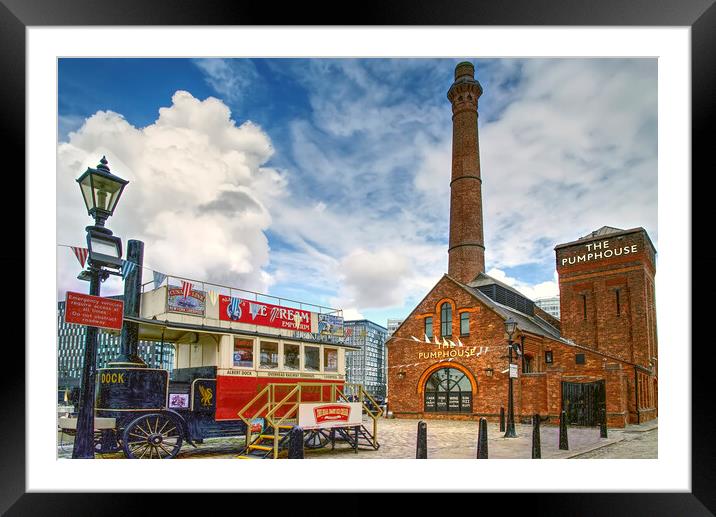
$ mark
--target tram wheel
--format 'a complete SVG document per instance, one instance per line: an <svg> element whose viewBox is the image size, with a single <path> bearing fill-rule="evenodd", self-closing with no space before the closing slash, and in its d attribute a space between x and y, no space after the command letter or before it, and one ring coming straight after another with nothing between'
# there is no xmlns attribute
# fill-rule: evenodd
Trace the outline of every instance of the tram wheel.
<svg viewBox="0 0 716 517"><path fill-rule="evenodd" d="M175 457L181 448L183 440L180 425L175 419L168 415L160 413L139 416L127 425L123 433L122 447L127 458L134 459L170 459Z"/></svg>
<svg viewBox="0 0 716 517"><path fill-rule="evenodd" d="M329 443L330 439L330 432L326 430L317 429L319 430L314 430L306 431L304 438L304 447L310 449L317 449L321 448L325 446Z"/></svg>

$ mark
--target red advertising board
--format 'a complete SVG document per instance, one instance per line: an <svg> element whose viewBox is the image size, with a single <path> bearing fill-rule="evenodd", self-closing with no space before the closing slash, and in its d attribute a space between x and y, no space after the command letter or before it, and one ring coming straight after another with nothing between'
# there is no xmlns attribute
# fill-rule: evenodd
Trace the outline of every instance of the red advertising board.
<svg viewBox="0 0 716 517"><path fill-rule="evenodd" d="M310 311L277 306L265 303L219 295L219 320L238 322L270 327L296 330L306 332L311 332L311 315Z"/></svg>
<svg viewBox="0 0 716 517"><path fill-rule="evenodd" d="M107 298L72 292L68 291L66 297L65 322L98 327L121 330L123 322L123 301Z"/></svg>

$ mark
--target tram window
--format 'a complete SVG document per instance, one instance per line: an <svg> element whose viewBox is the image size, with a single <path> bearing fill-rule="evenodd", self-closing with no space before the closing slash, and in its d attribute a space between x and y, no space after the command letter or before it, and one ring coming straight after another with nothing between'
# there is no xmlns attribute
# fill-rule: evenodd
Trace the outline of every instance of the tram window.
<svg viewBox="0 0 716 517"><path fill-rule="evenodd" d="M338 352L336 349L324 348L324 371L331 371L335 372L338 368Z"/></svg>
<svg viewBox="0 0 716 517"><path fill-rule="evenodd" d="M295 344L284 344L284 369L298 370L300 367L300 346Z"/></svg>
<svg viewBox="0 0 716 517"><path fill-rule="evenodd" d="M233 363L235 367L253 367L253 340L236 338L234 342Z"/></svg>
<svg viewBox="0 0 716 517"><path fill-rule="evenodd" d="M304 346L304 369L312 371L320 371L320 351L319 347L309 346Z"/></svg>
<svg viewBox="0 0 716 517"><path fill-rule="evenodd" d="M260 345L260 368L266 368L273 369L278 368L278 343L274 342L266 342L262 341Z"/></svg>

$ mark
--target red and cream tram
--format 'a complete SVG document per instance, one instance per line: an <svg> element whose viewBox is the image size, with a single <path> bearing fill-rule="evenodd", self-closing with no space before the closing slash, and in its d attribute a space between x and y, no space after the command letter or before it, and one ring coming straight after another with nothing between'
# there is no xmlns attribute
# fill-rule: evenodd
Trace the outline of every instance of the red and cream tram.
<svg viewBox="0 0 716 517"><path fill-rule="evenodd" d="M367 445L377 449L377 418L382 414L374 400L360 387L345 384L345 351L357 348L345 343L342 337L342 318L335 313L324 313L236 297L219 295L208 296L204 291L183 289L167 285L142 294L140 317L124 319L137 325L140 339L172 343L175 348L174 367L171 371L114 363L97 373L95 416L113 422L111 437L106 431L96 447L99 452L122 449L128 458L173 458L185 442L195 446L206 438L225 436L246 436L242 457L276 457L286 447L289 431L298 424L305 430L305 446L316 448L342 439L354 446ZM363 426L363 414L374 422L371 430Z"/></svg>

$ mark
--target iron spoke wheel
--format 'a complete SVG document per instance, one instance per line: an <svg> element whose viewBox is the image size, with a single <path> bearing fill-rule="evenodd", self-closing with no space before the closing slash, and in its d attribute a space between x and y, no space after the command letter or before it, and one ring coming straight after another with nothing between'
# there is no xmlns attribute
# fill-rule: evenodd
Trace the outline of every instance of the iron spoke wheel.
<svg viewBox="0 0 716 517"><path fill-rule="evenodd" d="M123 433L122 446L127 458L134 459L170 459L175 457L181 448L183 443L181 428L176 419L169 415L161 413L154 413L140 416L127 425Z"/></svg>
<svg viewBox="0 0 716 517"><path fill-rule="evenodd" d="M321 448L325 446L329 443L330 439L330 431L325 430L321 429L311 430L306 431L304 438L304 444L305 448L312 449L317 449Z"/></svg>

